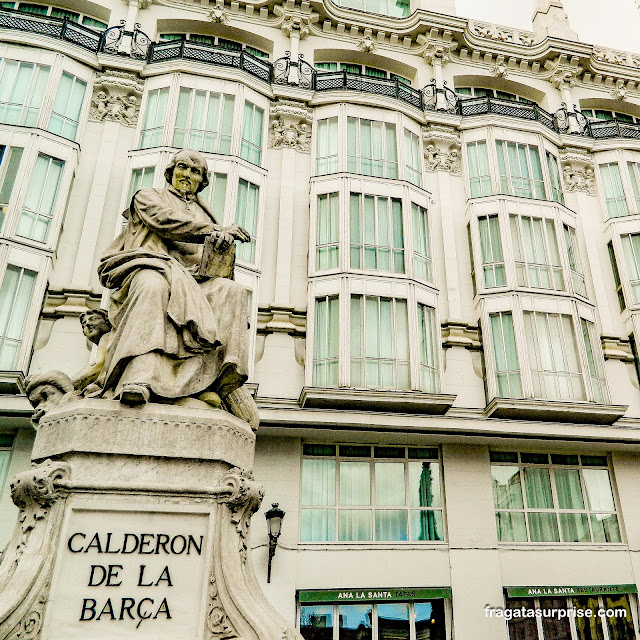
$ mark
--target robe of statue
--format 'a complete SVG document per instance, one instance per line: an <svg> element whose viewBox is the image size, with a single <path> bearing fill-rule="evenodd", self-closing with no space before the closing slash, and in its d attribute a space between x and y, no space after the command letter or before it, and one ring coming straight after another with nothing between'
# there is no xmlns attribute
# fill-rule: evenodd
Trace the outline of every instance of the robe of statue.
<svg viewBox="0 0 640 640"><path fill-rule="evenodd" d="M177 398L196 395L206 390L214 390L223 398L247 380L247 292L242 286L227 278L202 278L197 276L205 238L220 228L207 204L197 197L185 197L171 186L165 189L144 188L136 193L127 213L128 225L102 257L98 270L101 284L112 291L108 317L113 325L113 337L107 350L104 367L97 382L106 398L118 397L126 383L146 384L158 397Z"/></svg>

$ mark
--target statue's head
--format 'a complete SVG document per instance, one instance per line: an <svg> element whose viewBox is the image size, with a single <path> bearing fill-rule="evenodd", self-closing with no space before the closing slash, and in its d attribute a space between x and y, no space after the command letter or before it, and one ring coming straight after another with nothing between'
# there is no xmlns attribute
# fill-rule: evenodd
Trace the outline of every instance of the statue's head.
<svg viewBox="0 0 640 640"><path fill-rule="evenodd" d="M73 384L68 376L62 372L53 370L45 373L29 376L25 381L25 391L28 399L35 411L32 417L32 423L37 424L44 414L49 410L60 404L65 395L74 391Z"/></svg>
<svg viewBox="0 0 640 640"><path fill-rule="evenodd" d="M87 311L80 315L80 321L84 335L94 344L98 344L102 336L111 331L112 326L109 320L107 311L102 309L96 309Z"/></svg>
<svg viewBox="0 0 640 640"><path fill-rule="evenodd" d="M170 163L165 170L165 177L168 183L172 185L175 189L183 193L190 194L196 194L203 190L209 184L206 159L199 152L191 150L183 149L174 155Z"/></svg>

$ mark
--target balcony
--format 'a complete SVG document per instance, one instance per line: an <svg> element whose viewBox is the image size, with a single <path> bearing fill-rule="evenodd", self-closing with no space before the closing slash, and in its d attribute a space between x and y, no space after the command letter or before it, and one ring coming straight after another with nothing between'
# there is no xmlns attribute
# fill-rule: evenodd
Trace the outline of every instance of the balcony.
<svg viewBox="0 0 640 640"><path fill-rule="evenodd" d="M627 138L640 139L640 123L625 122L615 119L609 120L601 120L589 122L590 136L596 139Z"/></svg>
<svg viewBox="0 0 640 640"><path fill-rule="evenodd" d="M552 130L558 132L559 128L557 117L543 109L534 103L510 100L487 96L482 97L462 99L458 101L458 112L462 117L489 114L493 114L510 117L541 122L543 125Z"/></svg>

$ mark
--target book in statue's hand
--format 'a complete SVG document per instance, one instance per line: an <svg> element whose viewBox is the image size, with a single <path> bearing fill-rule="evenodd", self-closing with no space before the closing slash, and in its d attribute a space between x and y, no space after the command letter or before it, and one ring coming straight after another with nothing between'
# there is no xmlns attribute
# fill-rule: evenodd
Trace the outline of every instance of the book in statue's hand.
<svg viewBox="0 0 640 640"><path fill-rule="evenodd" d="M233 273L235 262L235 242L225 249L221 250L214 248L214 241L210 236L205 240L201 264L198 272L198 276L211 277L233 278Z"/></svg>

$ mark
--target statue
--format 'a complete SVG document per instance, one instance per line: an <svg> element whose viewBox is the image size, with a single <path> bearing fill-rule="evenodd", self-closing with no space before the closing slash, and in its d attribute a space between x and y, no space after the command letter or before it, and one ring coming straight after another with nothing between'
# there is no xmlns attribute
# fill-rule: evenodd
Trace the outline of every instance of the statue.
<svg viewBox="0 0 640 640"><path fill-rule="evenodd" d="M25 380L25 392L29 401L35 410L31 419L33 425L36 426L45 413L52 408L68 401L73 393L74 389L73 384L69 376L60 371L53 370L44 373L28 376Z"/></svg>
<svg viewBox="0 0 640 640"><path fill-rule="evenodd" d="M208 185L206 161L199 152L183 150L175 154L165 172L168 187L164 189L143 188L135 194L125 215L129 224L107 250L98 267L100 282L112 292L109 310L87 311L80 318L85 336L99 347L95 363L79 372L63 389L78 396L118 399L124 405L141 405L153 400L166 403L193 397L215 408L223 407L257 429L258 417L255 402L244 384L247 379L247 290L233 280L235 241L250 242L250 233L237 225L219 226L211 209L197 194ZM61 402L63 394L57 394L44 411Z"/></svg>

